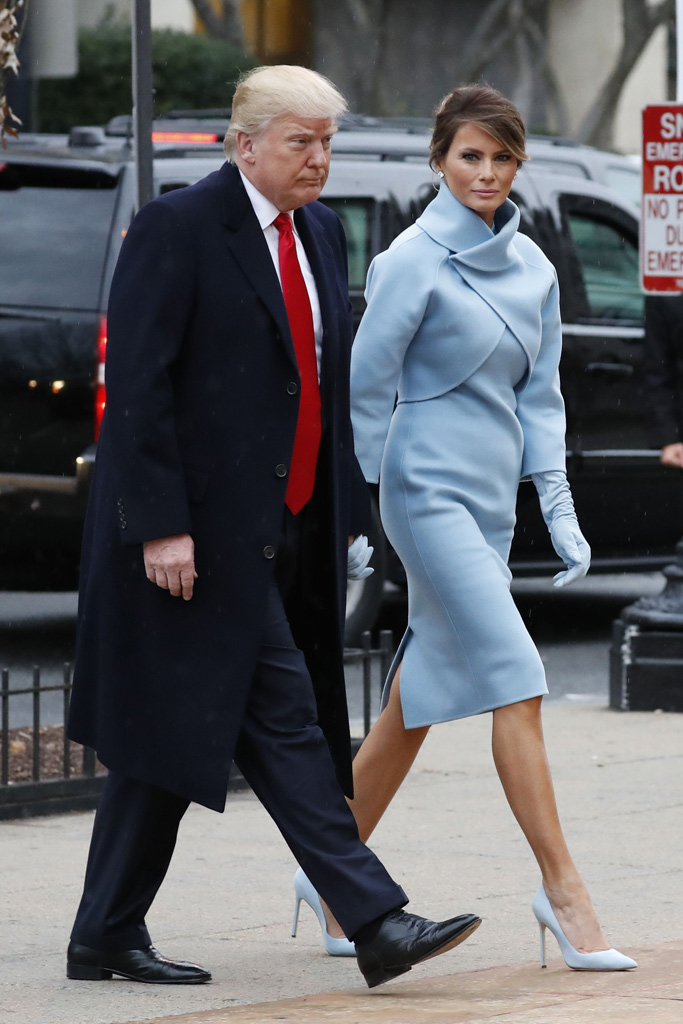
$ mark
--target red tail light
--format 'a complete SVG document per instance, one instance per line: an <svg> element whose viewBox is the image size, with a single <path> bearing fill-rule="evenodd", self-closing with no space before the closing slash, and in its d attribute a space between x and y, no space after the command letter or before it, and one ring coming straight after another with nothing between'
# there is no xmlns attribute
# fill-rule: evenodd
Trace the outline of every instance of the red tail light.
<svg viewBox="0 0 683 1024"><path fill-rule="evenodd" d="M105 367L107 336L107 320L104 315L99 318L97 349L97 359L95 381L95 415L94 436L96 442L99 436L102 418L106 403L105 378Z"/></svg>
<svg viewBox="0 0 683 1024"><path fill-rule="evenodd" d="M153 143L195 144L212 144L220 141L220 136L214 133L183 131L156 131L151 134Z"/></svg>

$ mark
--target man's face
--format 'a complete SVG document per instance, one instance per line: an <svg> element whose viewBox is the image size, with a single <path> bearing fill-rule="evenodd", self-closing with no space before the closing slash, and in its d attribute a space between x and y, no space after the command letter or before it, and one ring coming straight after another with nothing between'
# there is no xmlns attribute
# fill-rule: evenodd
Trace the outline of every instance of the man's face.
<svg viewBox="0 0 683 1024"><path fill-rule="evenodd" d="M318 198L328 177L331 151L331 140L336 130L332 118L302 118L291 115L282 115L272 121L264 131L256 135L239 132L236 139L237 146L236 163L253 185L282 212L296 209Z"/></svg>

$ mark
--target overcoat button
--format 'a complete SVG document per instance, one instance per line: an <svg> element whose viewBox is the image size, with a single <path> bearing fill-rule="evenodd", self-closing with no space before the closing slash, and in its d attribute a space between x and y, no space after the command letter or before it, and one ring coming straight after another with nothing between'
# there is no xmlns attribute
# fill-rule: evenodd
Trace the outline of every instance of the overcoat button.
<svg viewBox="0 0 683 1024"><path fill-rule="evenodd" d="M277 476L280 478L284 478L287 474L287 467L283 464L278 464L275 471Z"/></svg>
<svg viewBox="0 0 683 1024"><path fill-rule="evenodd" d="M287 386L287 393L290 395L295 395L298 391L298 384L295 382L290 382Z"/></svg>
<svg viewBox="0 0 683 1024"><path fill-rule="evenodd" d="M274 547L270 545L266 545L263 550L263 554L266 559L272 559L275 555L275 551Z"/></svg>

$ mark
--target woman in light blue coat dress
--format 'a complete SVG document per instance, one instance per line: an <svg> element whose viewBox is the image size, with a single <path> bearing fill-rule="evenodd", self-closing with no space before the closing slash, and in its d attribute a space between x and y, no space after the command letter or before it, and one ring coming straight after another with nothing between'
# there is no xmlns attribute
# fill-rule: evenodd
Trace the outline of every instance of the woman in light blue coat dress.
<svg viewBox="0 0 683 1024"><path fill-rule="evenodd" d="M439 192L420 218L372 262L367 287L368 306L354 344L352 359L352 415L357 456L368 481L380 484L380 510L386 534L403 562L408 580L409 622L385 690L383 711L354 761L354 811L362 840L367 839L407 773L430 725L492 710L494 760L508 801L536 856L543 880L532 906L544 938L546 926L555 933L569 967L609 971L636 967L635 961L607 947L584 884L570 856L561 830L543 741L540 706L547 689L542 662L511 597L508 558L514 528L517 489L521 478L533 478L554 547L568 567L555 578L560 587L586 573L591 553L579 529L565 472L565 419L558 372L562 343L557 280L554 268L534 242L518 232L519 211L508 197L516 169L526 157L524 127L516 108L493 89L471 86L455 90L439 107L432 143L432 165L441 179Z"/></svg>

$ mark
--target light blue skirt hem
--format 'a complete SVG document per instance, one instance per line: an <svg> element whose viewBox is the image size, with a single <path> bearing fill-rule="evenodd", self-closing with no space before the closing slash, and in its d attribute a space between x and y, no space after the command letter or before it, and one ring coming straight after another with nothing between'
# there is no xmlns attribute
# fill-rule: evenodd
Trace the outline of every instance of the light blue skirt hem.
<svg viewBox="0 0 683 1024"><path fill-rule="evenodd" d="M547 687L544 690L531 692L524 696L520 696L510 701L505 701L473 711L460 714L450 714L442 718L436 719L429 721L416 721L409 724L405 724L405 730L419 728L441 724L448 722L462 720L469 717L474 717L494 711L498 708L505 707L536 697L549 695Z"/></svg>
<svg viewBox="0 0 683 1024"><path fill-rule="evenodd" d="M405 722L405 708L404 710L404 724L406 729L421 728L472 717L533 698L548 695L549 691L547 685L542 688L536 687L522 695L515 695L514 700L501 700L474 710L457 713L449 713L443 717ZM380 712L385 708L388 702L394 677L401 663L412 630L409 626L405 632L393 659L385 680L380 701Z"/></svg>

